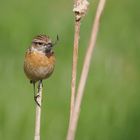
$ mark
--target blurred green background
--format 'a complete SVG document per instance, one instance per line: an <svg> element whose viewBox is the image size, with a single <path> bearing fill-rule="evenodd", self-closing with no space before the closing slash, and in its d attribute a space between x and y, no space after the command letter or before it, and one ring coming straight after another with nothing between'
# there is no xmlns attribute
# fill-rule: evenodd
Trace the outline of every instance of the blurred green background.
<svg viewBox="0 0 140 140"><path fill-rule="evenodd" d="M25 76L23 70L23 62L25 52L34 36L41 33L50 35L49 36L55 40L58 33L60 40L55 50L57 61L54 73L48 80L44 81L42 118L41 125L41 140L65 140L68 124L70 97L71 68L72 62L73 41L74 27L74 20L72 11L73 5L73 1L61 0L42 0L38 1L28 0L21 1L15 0L1 0L0 3L0 140L32 140L34 136L35 106L33 98L33 88ZM86 85L85 94L81 109L81 113L75 140L140 140L140 55L140 1L124 0L118 0L116 1L108 0L106 4L105 10L102 18L96 46L93 57L88 80ZM88 12L81 25L81 29L79 53L78 78L79 80L84 56L89 39L93 20L98 0L90 0L90 4Z"/></svg>

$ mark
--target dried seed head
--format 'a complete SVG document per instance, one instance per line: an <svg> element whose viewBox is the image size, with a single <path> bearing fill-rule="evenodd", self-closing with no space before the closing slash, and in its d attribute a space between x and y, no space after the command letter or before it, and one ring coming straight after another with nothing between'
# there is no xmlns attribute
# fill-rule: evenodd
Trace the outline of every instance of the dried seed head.
<svg viewBox="0 0 140 140"><path fill-rule="evenodd" d="M82 20L80 19L83 17L84 17L87 11L89 3L87 0L77 0L74 5L74 7L73 11L75 14L76 21Z"/></svg>

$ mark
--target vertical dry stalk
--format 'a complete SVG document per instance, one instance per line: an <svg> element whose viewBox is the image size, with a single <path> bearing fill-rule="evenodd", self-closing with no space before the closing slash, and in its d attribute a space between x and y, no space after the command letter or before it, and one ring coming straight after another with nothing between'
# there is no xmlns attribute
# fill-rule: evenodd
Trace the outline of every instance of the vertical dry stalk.
<svg viewBox="0 0 140 140"><path fill-rule="evenodd" d="M79 38L80 30L81 19L85 14L87 9L88 3L86 0L74 0L74 8L73 10L75 14L75 26L74 41L73 56L72 71L71 89L71 96L70 111L70 119L69 123L71 122L72 114L74 107L75 99L76 83L77 68L78 54L79 39L80 37Z"/></svg>
<svg viewBox="0 0 140 140"><path fill-rule="evenodd" d="M71 87L71 97L70 112L70 120L71 122L72 113L74 108L75 98L76 83L77 68L78 53L79 40L80 26L80 21L75 21L75 30L74 41L73 56L72 70L72 74Z"/></svg>
<svg viewBox="0 0 140 140"><path fill-rule="evenodd" d="M34 140L40 140L40 129L41 115L41 109L42 95L42 81L39 81L38 90L37 96L37 100L39 104L38 106L36 103L36 113L35 126L35 131Z"/></svg>
<svg viewBox="0 0 140 140"><path fill-rule="evenodd" d="M101 16L101 15L103 11L106 0L100 0L98 5L95 18L92 29L91 36L88 48L86 54L83 67L80 80L79 84L76 98L75 103L74 110L72 116L70 125L68 131L67 140L74 140L77 126L79 116L80 112L80 108L82 99L83 98L84 90L88 74L89 70L90 63L92 56L93 51L95 46L97 35L99 27L99 23Z"/></svg>

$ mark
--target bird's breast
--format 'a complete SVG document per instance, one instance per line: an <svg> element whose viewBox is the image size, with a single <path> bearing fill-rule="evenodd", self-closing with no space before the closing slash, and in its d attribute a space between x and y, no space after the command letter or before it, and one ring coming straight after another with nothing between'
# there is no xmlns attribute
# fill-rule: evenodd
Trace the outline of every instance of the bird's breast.
<svg viewBox="0 0 140 140"><path fill-rule="evenodd" d="M36 81L48 78L52 73L54 69L55 63L55 58L54 53L50 53L45 55L45 54L38 52L33 52L27 51L26 56L25 54L24 69L25 73L30 80Z"/></svg>

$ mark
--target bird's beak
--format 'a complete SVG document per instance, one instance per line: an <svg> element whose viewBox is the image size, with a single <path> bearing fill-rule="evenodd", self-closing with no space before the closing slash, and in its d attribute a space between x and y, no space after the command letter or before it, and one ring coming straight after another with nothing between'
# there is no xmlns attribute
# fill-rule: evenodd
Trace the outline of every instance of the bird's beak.
<svg viewBox="0 0 140 140"><path fill-rule="evenodd" d="M45 52L49 52L52 48L52 43L48 43L50 44L45 45Z"/></svg>

